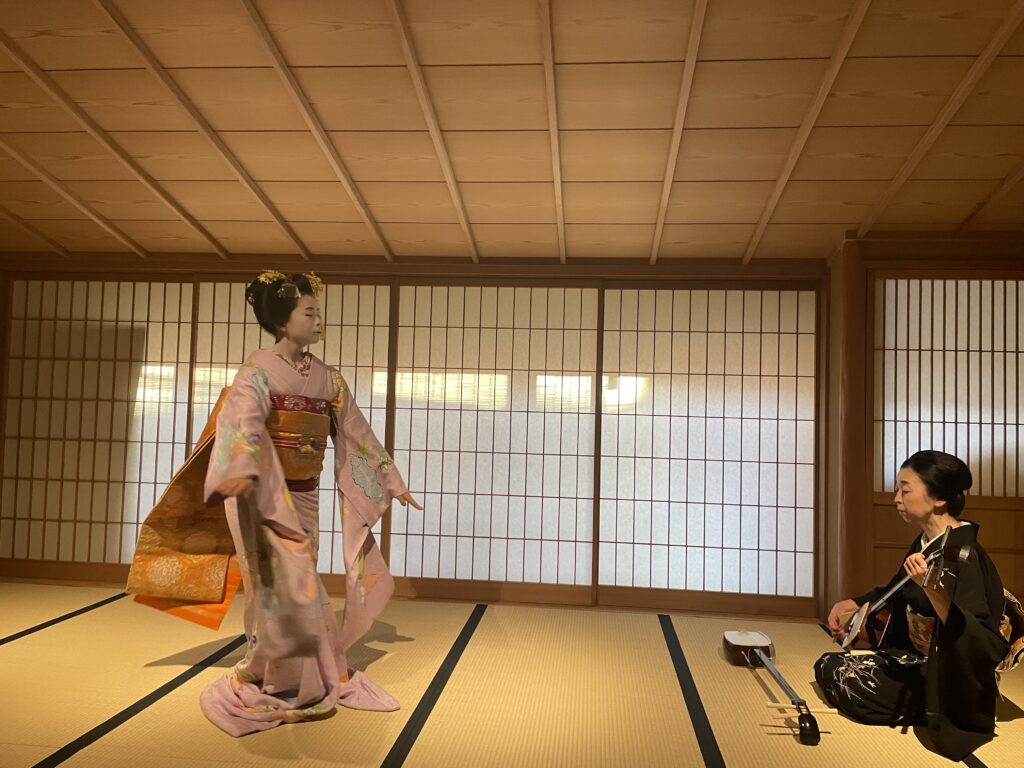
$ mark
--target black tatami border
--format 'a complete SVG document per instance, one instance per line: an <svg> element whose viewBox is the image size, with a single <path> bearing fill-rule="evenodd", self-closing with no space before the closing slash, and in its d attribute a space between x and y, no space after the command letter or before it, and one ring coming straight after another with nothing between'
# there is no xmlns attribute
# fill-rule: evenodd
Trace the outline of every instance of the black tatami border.
<svg viewBox="0 0 1024 768"><path fill-rule="evenodd" d="M480 603L476 605L454 643L391 749L381 764L381 768L400 768L403 764L445 687L450 677L475 631L488 605Z"/></svg>
<svg viewBox="0 0 1024 768"><path fill-rule="evenodd" d="M204 670L246 643L245 634L235 638L208 656L149 694L115 715L35 764L32 768L52 768L67 760L75 754L126 722Z"/></svg>
<svg viewBox="0 0 1024 768"><path fill-rule="evenodd" d="M725 768L725 762L721 752L684 654L674 626L671 617L665 613L658 616L668 649L706 768Z"/></svg>
<svg viewBox="0 0 1024 768"><path fill-rule="evenodd" d="M0 639L0 645L6 644L70 619L96 609L123 598L128 594L123 592L76 610Z"/></svg>

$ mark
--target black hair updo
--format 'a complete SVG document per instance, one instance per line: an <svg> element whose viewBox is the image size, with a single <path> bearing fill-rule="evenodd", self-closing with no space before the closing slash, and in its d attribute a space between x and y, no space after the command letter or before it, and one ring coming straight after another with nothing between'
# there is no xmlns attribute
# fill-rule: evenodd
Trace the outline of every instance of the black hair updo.
<svg viewBox="0 0 1024 768"><path fill-rule="evenodd" d="M947 511L955 517L959 516L965 505L965 497L964 492L972 486L973 480L970 470L962 460L950 454L932 450L925 450L912 454L900 467L912 469L921 479L933 499L947 501Z"/></svg>
<svg viewBox="0 0 1024 768"><path fill-rule="evenodd" d="M246 300L252 307L256 318L261 328L276 338L280 337L280 328L286 325L299 300L302 295L316 296L318 292L307 275L299 273L288 275L270 271L262 273L246 287Z"/></svg>

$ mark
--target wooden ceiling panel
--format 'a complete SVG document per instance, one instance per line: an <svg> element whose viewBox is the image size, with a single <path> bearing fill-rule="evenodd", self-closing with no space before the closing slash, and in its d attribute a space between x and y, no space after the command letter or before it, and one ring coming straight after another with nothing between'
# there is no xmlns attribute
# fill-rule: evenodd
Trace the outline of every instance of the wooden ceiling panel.
<svg viewBox="0 0 1024 768"><path fill-rule="evenodd" d="M396 256L466 257L468 263L470 256L468 245L460 225L456 223L383 223L381 227ZM448 188L442 185L446 193Z"/></svg>
<svg viewBox="0 0 1024 768"><path fill-rule="evenodd" d="M294 243L276 223L271 221L210 221L203 224L230 253L251 254L278 254L294 252Z"/></svg>
<svg viewBox="0 0 1024 768"><path fill-rule="evenodd" d="M941 0L873 0L850 52L850 57L907 56L977 56L985 47L1001 23L1014 0Z"/></svg>
<svg viewBox="0 0 1024 768"><path fill-rule="evenodd" d="M675 174L676 181L776 180L797 132L794 128L748 129L687 130L683 133Z"/></svg>
<svg viewBox="0 0 1024 768"><path fill-rule="evenodd" d="M67 189L80 199L86 202L105 218L112 220L158 220L177 219L176 214L139 182L135 180L91 181L73 180L64 183ZM192 184L196 182L185 182Z"/></svg>
<svg viewBox="0 0 1024 768"><path fill-rule="evenodd" d="M517 66L440 67L425 67L423 73L437 116L440 127L443 131L500 130L540 130L548 128L543 65L521 65Z"/></svg>
<svg viewBox="0 0 1024 768"><path fill-rule="evenodd" d="M1020 126L950 126L945 129L929 152L915 171L913 178L922 179L1003 179L1010 175L1024 161L1024 129Z"/></svg>
<svg viewBox="0 0 1024 768"><path fill-rule="evenodd" d="M849 0L738 0L713 0L709 5L700 47L699 60L730 60L828 58L831 54L842 30L851 6Z"/></svg>
<svg viewBox="0 0 1024 768"><path fill-rule="evenodd" d="M236 182L208 182L177 181L165 183L166 190L196 218L202 221L265 221L269 218L266 210L244 186ZM264 188L265 192L270 196L269 189Z"/></svg>
<svg viewBox="0 0 1024 768"><path fill-rule="evenodd" d="M795 127L799 125L818 86L826 64L823 60L728 61L703 62L697 67L687 115L687 128L744 128Z"/></svg>
<svg viewBox="0 0 1024 768"><path fill-rule="evenodd" d="M566 222L577 224L655 224L662 185L658 182L570 182L563 185Z"/></svg>
<svg viewBox="0 0 1024 768"><path fill-rule="evenodd" d="M613 62L682 61L685 57L693 4L676 0L630 0L629 4L617 0L557 0L551 7L555 63Z"/></svg>
<svg viewBox="0 0 1024 768"><path fill-rule="evenodd" d="M559 106L559 123L561 130L616 129L671 129L674 122L683 67L681 63L569 64L556 66L556 88Z"/></svg>
<svg viewBox="0 0 1024 768"><path fill-rule="evenodd" d="M3 107L0 111L0 132L45 132L49 131L70 132L81 131L81 125L60 107L22 71L0 73L0 91Z"/></svg>
<svg viewBox="0 0 1024 768"><path fill-rule="evenodd" d="M557 230L555 224L538 223L534 224L479 224L473 223L473 232L481 258L558 258Z"/></svg>
<svg viewBox="0 0 1024 768"><path fill-rule="evenodd" d="M534 0L505 0L495 3L487 3L476 0L402 0L420 63L424 65L535 64L541 62L537 7Z"/></svg>
<svg viewBox="0 0 1024 768"><path fill-rule="evenodd" d="M494 224L517 224L552 223L556 221L553 184L549 183L526 182L522 183L483 183L470 182L459 184L469 220L475 225L479 223Z"/></svg>
<svg viewBox="0 0 1024 768"><path fill-rule="evenodd" d="M144 69L132 70L98 70L53 72L52 76L56 83L106 131L134 131L157 130L165 131L194 130L194 123L159 81ZM82 127L76 122L77 130Z"/></svg>
<svg viewBox="0 0 1024 768"><path fill-rule="evenodd" d="M675 224L696 223L736 224L757 222L773 187L772 183L767 181L677 182L673 184L666 215L666 222Z"/></svg>
<svg viewBox="0 0 1024 768"><path fill-rule="evenodd" d="M486 182L498 180L509 182L552 182L551 146L548 133L544 131L450 131L443 134L457 180L461 182Z"/></svg>
<svg viewBox="0 0 1024 768"><path fill-rule="evenodd" d="M319 255L383 255L379 243L370 237L368 229L364 223L324 222L295 222L293 226L299 236L312 252Z"/></svg>
<svg viewBox="0 0 1024 768"><path fill-rule="evenodd" d="M610 181L662 181L672 133L671 130L636 130L590 131L560 131L560 140L563 180L567 182Z"/></svg>
<svg viewBox="0 0 1024 768"><path fill-rule="evenodd" d="M81 220L62 220L42 221L34 224L48 236L73 252L99 252L130 253L129 247L88 218ZM73 266L74 262L69 262L69 267Z"/></svg>
<svg viewBox="0 0 1024 768"><path fill-rule="evenodd" d="M235 175L207 138L195 131L146 131L142 132L114 132L111 137L137 160L144 170L158 180L198 180L203 181L236 180Z"/></svg>
<svg viewBox="0 0 1024 768"><path fill-rule="evenodd" d="M908 180L899 191L896 196L878 218L878 228L884 229L886 225L901 223L915 224L919 223L956 225L972 213L976 205L998 186L998 180L960 180L955 183L927 180Z"/></svg>
<svg viewBox="0 0 1024 768"><path fill-rule="evenodd" d="M1024 56L1024 26L1020 26L1007 42L1001 52L1002 55L1011 56Z"/></svg>
<svg viewBox="0 0 1024 768"><path fill-rule="evenodd" d="M818 118L818 126L898 126L930 125L974 61L969 58L891 58L847 59Z"/></svg>
<svg viewBox="0 0 1024 768"><path fill-rule="evenodd" d="M649 255L655 226L651 224L566 224L567 258L645 258Z"/></svg>
<svg viewBox="0 0 1024 768"><path fill-rule="evenodd" d="M6 218L0 217L0 252L24 251L29 252L39 251L44 252L52 252L51 248L44 240L25 231ZM0 257L0 265L20 266L24 263L19 260L12 260L6 257Z"/></svg>
<svg viewBox="0 0 1024 768"><path fill-rule="evenodd" d="M1024 182L1018 184L1011 190L998 200L985 208L978 217L975 229L984 229L994 225L1002 224L1011 225L1024 225Z"/></svg>
<svg viewBox="0 0 1024 768"><path fill-rule="evenodd" d="M115 132L111 137L137 160L144 169L158 180L180 179L225 180L234 178L227 166L204 137L194 132ZM8 140L37 161L58 179L73 180L124 180L134 178L131 172L86 132L72 133L10 134Z"/></svg>
<svg viewBox="0 0 1024 768"><path fill-rule="evenodd" d="M772 219L775 223L819 223L830 224L841 223L848 227L860 223L867 214L871 206L884 192L887 185L887 180L793 181L789 182L781 197Z"/></svg>
<svg viewBox="0 0 1024 768"><path fill-rule="evenodd" d="M356 181L443 181L444 177L429 133L425 131L394 131L372 132L349 131L332 133L331 138L351 174Z"/></svg>
<svg viewBox="0 0 1024 768"><path fill-rule="evenodd" d="M271 69L223 69L175 69L171 75L214 129L218 131L248 130L259 131L306 131L307 127L277 74ZM193 130L194 124L188 119L188 128Z"/></svg>
<svg viewBox="0 0 1024 768"><path fill-rule="evenodd" d="M37 180L37 177L14 159L0 151L0 181L32 181ZM12 135L8 134L5 139L10 140Z"/></svg>
<svg viewBox="0 0 1024 768"><path fill-rule="evenodd" d="M48 70L133 68L140 66L137 54L95 6L85 0L50 0L31 2L24 0L0 0L0 28L41 67Z"/></svg>
<svg viewBox="0 0 1024 768"><path fill-rule="evenodd" d="M819 127L813 128L803 152L794 169L792 180L863 179L892 179L926 130L923 126L847 127Z"/></svg>
<svg viewBox="0 0 1024 768"><path fill-rule="evenodd" d="M672 258L741 258L748 242L754 231L754 224L665 224L658 259Z"/></svg>
<svg viewBox="0 0 1024 768"><path fill-rule="evenodd" d="M112 156L94 139L86 132L72 133L36 133L8 134L5 139L41 165L44 169L60 180L80 179L87 180L124 180L133 178L130 171L120 162Z"/></svg>
<svg viewBox="0 0 1024 768"><path fill-rule="evenodd" d="M210 253L209 244L190 226L181 220L125 220L116 222L116 226L128 235L146 250L155 253Z"/></svg>
<svg viewBox="0 0 1024 768"><path fill-rule="evenodd" d="M769 224L759 245L756 258L771 258L788 259L792 258L825 259L829 258L846 236L849 225L841 224L783 224Z"/></svg>
<svg viewBox="0 0 1024 768"><path fill-rule="evenodd" d="M356 223L365 228L358 211L343 187L335 181L331 182L275 182L267 182L261 183L261 188L286 220L290 222L323 222Z"/></svg>
<svg viewBox="0 0 1024 768"><path fill-rule="evenodd" d="M379 222L422 223L444 223L457 222L457 216L445 183L429 182L364 182L358 186L375 218Z"/></svg>
<svg viewBox="0 0 1024 768"><path fill-rule="evenodd" d="M44 219L67 219L71 220L88 218L77 208L68 202L49 186L34 178L26 181L8 181L0 182L0 204L16 215L28 221Z"/></svg>
<svg viewBox="0 0 1024 768"><path fill-rule="evenodd" d="M403 67L353 67L349 68L307 68L294 70L297 79L326 130L356 130L360 131L385 130L421 131L427 129L407 70Z"/></svg>
<svg viewBox="0 0 1024 768"><path fill-rule="evenodd" d="M310 131L223 131L218 134L256 182L267 181L336 181L336 178Z"/></svg>
<svg viewBox="0 0 1024 768"><path fill-rule="evenodd" d="M170 3L159 0L114 0L117 7L165 68L191 67L266 67L271 65L271 61L242 4L235 0L176 0Z"/></svg>
<svg viewBox="0 0 1024 768"><path fill-rule="evenodd" d="M1024 57L1001 56L996 59L980 81L973 94L969 96L952 120L950 125L1010 125L1023 126L1019 129L1024 133Z"/></svg>
<svg viewBox="0 0 1024 768"><path fill-rule="evenodd" d="M392 25L385 4L379 0L308 0L298 3L293 0L257 0L255 4L289 63L294 66L396 66L404 64L398 37Z"/></svg>

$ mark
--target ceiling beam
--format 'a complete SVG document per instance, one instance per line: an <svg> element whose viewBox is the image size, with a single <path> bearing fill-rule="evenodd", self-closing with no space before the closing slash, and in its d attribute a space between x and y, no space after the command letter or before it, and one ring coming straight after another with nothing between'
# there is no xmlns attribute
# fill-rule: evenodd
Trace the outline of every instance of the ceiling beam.
<svg viewBox="0 0 1024 768"><path fill-rule="evenodd" d="M742 260L742 264L748 264L756 253L757 249L813 129L869 8L872 0L857 0L847 18L845 25L813 99L806 111L782 168L747 246Z"/></svg>
<svg viewBox="0 0 1024 768"><path fill-rule="evenodd" d="M1024 0L1018 0L1005 15L1003 22L981 54L977 57L940 112L913 150L880 199L875 204L857 230L857 237L864 237L898 193L939 137L942 132L972 92L1024 18Z"/></svg>
<svg viewBox="0 0 1024 768"><path fill-rule="evenodd" d="M998 187L986 196L975 208L970 215L961 222L955 231L956 234L963 234L973 227L981 213L989 206L1000 200L1014 188L1024 180L1024 163L1021 164L1005 178Z"/></svg>
<svg viewBox="0 0 1024 768"><path fill-rule="evenodd" d="M205 228L174 199L94 120L45 72L37 65L4 33L0 30L0 49L7 53L32 80L67 112L97 141L111 154L115 157L153 194L173 211L176 215L195 229L222 259L228 259L228 252Z"/></svg>
<svg viewBox="0 0 1024 768"><path fill-rule="evenodd" d="M2 205L0 205L0 216L6 219L23 231L31 236L47 243L52 250L64 257L70 257L70 252L62 245L45 234L23 219L12 212Z"/></svg>
<svg viewBox="0 0 1024 768"><path fill-rule="evenodd" d="M560 152L560 137L558 123L557 98L554 64L553 36L550 0L538 0L540 17L539 22L545 77L547 106L555 208L559 259L564 265L567 260L566 250L563 193Z"/></svg>
<svg viewBox="0 0 1024 768"><path fill-rule="evenodd" d="M387 0L387 5L395 28L398 33L406 64L430 135L462 230L466 239L473 262L479 264L479 255L456 179L449 155L437 118L435 109L428 90L413 42L410 28L399 0Z"/></svg>
<svg viewBox="0 0 1024 768"><path fill-rule="evenodd" d="M667 210L675 177L675 172L696 65L707 8L708 0L695 0L677 105L674 123L665 170L649 261L652 265L656 263L659 255Z"/></svg>
<svg viewBox="0 0 1024 768"><path fill-rule="evenodd" d="M143 60L151 73L158 78L171 93L180 106L192 119L198 130L214 147L241 183L263 207L267 213L284 231L304 259L309 260L312 254L289 223L257 184L209 123L157 59L112 0L93 0L97 6L118 29Z"/></svg>
<svg viewBox="0 0 1024 768"><path fill-rule="evenodd" d="M394 262L394 255L388 242L352 178L337 149L331 140L273 37L263 18L251 0L241 0L272 59L274 68L297 107L306 124L339 182L345 190L361 218L380 247L387 261Z"/></svg>
<svg viewBox="0 0 1024 768"><path fill-rule="evenodd" d="M53 190L65 200L74 206L94 222L141 257L146 259L148 254L145 249L98 212L68 189L58 180L32 159L10 144L0 135L0 148Z"/></svg>

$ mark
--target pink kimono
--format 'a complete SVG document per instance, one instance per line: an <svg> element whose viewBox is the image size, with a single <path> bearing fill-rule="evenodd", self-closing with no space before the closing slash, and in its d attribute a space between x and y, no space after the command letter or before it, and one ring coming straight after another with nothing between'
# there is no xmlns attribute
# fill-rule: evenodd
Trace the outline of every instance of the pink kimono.
<svg viewBox="0 0 1024 768"><path fill-rule="evenodd" d="M233 387L217 419L216 437L206 477L205 497L216 499L216 490L226 479L257 478L255 489L245 497L225 499L224 505L245 588L245 632L248 639L247 654L234 669L201 693L201 709L215 725L236 736L322 715L340 703L351 708L387 711L398 709L398 702L359 671L349 678L345 652L368 630L393 591L393 580L370 530L396 497L408 491L392 460L377 440L338 371L312 357L308 371L302 373L271 350L254 352L236 374ZM280 424L285 416L299 419L289 424L328 422L336 450L335 473L340 492L346 584L346 602L343 623L339 626L316 569L319 529L317 480L295 481L285 476L299 474L323 457L322 439L281 431ZM273 434L268 424L279 425Z"/></svg>

